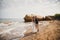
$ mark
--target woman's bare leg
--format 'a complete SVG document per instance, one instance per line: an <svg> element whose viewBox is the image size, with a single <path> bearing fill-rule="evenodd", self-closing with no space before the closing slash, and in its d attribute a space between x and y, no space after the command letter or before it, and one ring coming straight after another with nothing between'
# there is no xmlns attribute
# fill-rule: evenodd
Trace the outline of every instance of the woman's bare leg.
<svg viewBox="0 0 60 40"><path fill-rule="evenodd" d="M38 33L39 31L39 27L37 23L35 26L37 30Z"/></svg>

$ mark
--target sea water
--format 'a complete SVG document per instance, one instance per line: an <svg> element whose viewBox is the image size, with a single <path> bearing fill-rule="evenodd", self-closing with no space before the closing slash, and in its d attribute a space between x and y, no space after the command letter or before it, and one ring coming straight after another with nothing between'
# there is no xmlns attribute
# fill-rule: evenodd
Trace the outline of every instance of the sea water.
<svg viewBox="0 0 60 40"><path fill-rule="evenodd" d="M12 39L16 40L15 39L17 40L19 38L24 37L24 33L30 28L32 28L32 22L24 23L25 22L18 20L20 21L13 19L15 20L9 19L1 19L0 22L1 20L0 25L0 34L3 39L10 40L14 40ZM9 21L11 22L5 23L3 22L7 21L5 22ZM4 37L5 37L5 38L4 39Z"/></svg>

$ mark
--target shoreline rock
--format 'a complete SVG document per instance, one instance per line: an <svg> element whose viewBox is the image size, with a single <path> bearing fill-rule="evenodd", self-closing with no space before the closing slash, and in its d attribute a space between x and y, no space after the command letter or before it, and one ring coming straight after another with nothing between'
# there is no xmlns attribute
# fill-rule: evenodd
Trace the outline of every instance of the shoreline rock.
<svg viewBox="0 0 60 40"><path fill-rule="evenodd" d="M38 21L40 21L44 19L42 16L36 15L25 15L24 19L26 23L27 22L32 22L33 16L37 16Z"/></svg>

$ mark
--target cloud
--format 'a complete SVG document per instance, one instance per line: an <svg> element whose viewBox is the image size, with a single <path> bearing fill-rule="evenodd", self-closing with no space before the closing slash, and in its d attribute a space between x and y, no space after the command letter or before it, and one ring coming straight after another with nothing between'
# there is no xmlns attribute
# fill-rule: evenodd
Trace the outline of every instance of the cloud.
<svg viewBox="0 0 60 40"><path fill-rule="evenodd" d="M60 0L56 0L59 1L60 3Z"/></svg>
<svg viewBox="0 0 60 40"><path fill-rule="evenodd" d="M52 15L54 14L57 13L57 12L60 13L60 7L58 3L56 3L56 0L3 0L3 1L0 0L1 1L0 3L1 3L0 5L2 6L0 7L1 9L0 9L0 14L2 15L0 17L2 17L2 18L20 18L21 17L23 18L25 14L31 14L31 13L38 14L43 16L45 16L45 15ZM57 1L58 2L58 1ZM1 7L2 7L2 8Z"/></svg>

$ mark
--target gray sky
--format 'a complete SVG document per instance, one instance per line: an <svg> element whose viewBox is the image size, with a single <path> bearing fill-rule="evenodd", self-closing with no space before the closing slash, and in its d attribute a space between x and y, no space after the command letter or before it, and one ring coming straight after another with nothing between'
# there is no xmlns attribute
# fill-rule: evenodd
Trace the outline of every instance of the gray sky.
<svg viewBox="0 0 60 40"><path fill-rule="evenodd" d="M43 16L50 15L54 15L56 13L60 13L60 0L0 0L0 18L22 18L26 15L24 14L35 14Z"/></svg>

